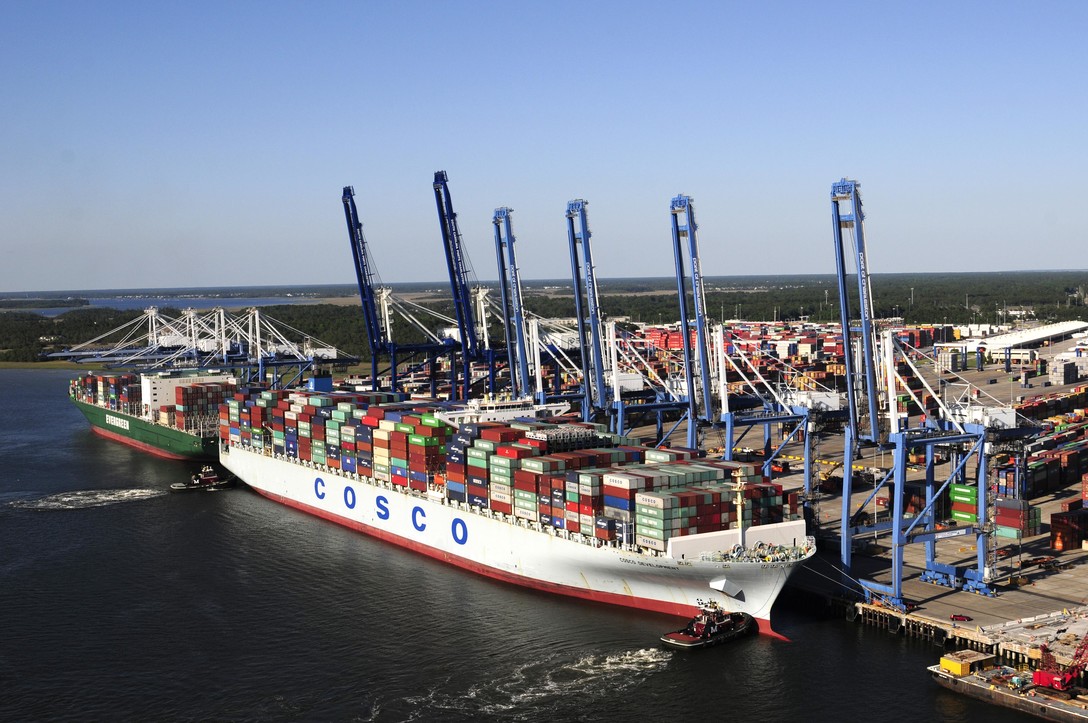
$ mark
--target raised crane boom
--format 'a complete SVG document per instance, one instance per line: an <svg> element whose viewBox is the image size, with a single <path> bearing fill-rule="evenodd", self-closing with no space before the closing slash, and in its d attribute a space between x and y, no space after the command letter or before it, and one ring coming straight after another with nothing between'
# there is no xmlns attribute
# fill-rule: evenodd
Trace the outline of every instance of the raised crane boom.
<svg viewBox="0 0 1088 723"><path fill-rule="evenodd" d="M867 262L863 226L864 217L860 192L860 182L844 178L832 185L831 195L837 274L849 410L849 430L854 444L864 441L874 444L882 443L879 426L878 403L879 392L876 374L876 350L871 287ZM860 328L851 328L851 312L846 283L846 259L843 237L843 230L853 231L856 255ZM860 336L861 345L860 353L862 369L858 370L853 351L853 342ZM867 424L862 423L862 416L868 416ZM858 408L861 403L865 404L864 412ZM850 204L844 210L842 204Z"/></svg>
<svg viewBox="0 0 1088 723"><path fill-rule="evenodd" d="M583 419L589 422L595 410L606 410L608 406L608 388L605 387L600 305L591 248L586 207L588 202L581 199L569 201L566 213L574 289L574 293L583 376L584 398L582 409ZM585 318L583 303L583 281L580 266L584 266L584 286L589 319ZM589 344L591 348L587 350L586 331L587 323L589 327ZM579 261L578 248L581 248L583 262Z"/></svg>
<svg viewBox="0 0 1088 723"><path fill-rule="evenodd" d="M376 275L372 264L354 199L353 187L345 186L342 197L364 317L374 373L376 377L378 356L384 351L388 341L387 335L378 311L377 301L378 291L375 281Z"/></svg>
<svg viewBox="0 0 1088 723"><path fill-rule="evenodd" d="M469 282L469 273L462 239L448 186L448 178L445 171L439 171L435 173L433 185L452 291L456 318L461 336L462 349L467 359L476 358L479 350Z"/></svg>
<svg viewBox="0 0 1088 723"><path fill-rule="evenodd" d="M480 356L472 304L472 298L469 286L467 261L448 186L448 178L445 171L436 171L433 186L450 281L456 320L460 337L464 374L461 398L468 398L471 384L471 363Z"/></svg>
<svg viewBox="0 0 1088 723"><path fill-rule="evenodd" d="M697 401L694 385L690 328L687 312L683 241L687 239L693 299L696 339L703 410L703 418L708 422L715 421L711 390L711 375L704 285L701 271L694 202L689 196L679 195L671 200L672 235L684 352L689 401L690 429L694 429L697 413ZM689 438L689 446L695 446L694 440Z"/></svg>
<svg viewBox="0 0 1088 723"><path fill-rule="evenodd" d="M511 384L514 397L530 395L530 377L521 286L515 252L515 238L513 234L511 218L512 209L504 207L495 210L493 221L494 225L504 332L511 373Z"/></svg>

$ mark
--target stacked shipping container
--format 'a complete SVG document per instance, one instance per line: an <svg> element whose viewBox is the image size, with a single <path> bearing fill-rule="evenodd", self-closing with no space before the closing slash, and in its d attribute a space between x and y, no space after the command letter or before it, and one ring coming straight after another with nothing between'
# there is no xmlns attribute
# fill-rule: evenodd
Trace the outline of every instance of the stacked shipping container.
<svg viewBox="0 0 1088 723"><path fill-rule="evenodd" d="M220 408L220 439L422 492L441 488L448 499L492 510L536 523L605 540L638 541L642 546L663 551L671 537L728 529L744 521L746 527L784 520L782 487L764 482L757 464L701 460L693 450L648 448L634 445L594 424L556 424L532 421L511 423L468 423L455 430L435 416L438 405L405 403L403 396L372 393L307 394L250 387L239 389ZM734 497L736 481L743 483L744 511L738 511Z"/></svg>

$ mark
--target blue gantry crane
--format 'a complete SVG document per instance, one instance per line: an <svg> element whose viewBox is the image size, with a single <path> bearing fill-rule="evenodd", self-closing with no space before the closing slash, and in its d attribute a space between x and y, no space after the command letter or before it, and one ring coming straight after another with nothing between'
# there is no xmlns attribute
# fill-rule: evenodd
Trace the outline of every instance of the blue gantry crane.
<svg viewBox="0 0 1088 723"><path fill-rule="evenodd" d="M885 332L878 352L872 296L863 229L863 214L859 182L844 178L832 185L831 198L849 410L844 445L841 538L841 556L844 569L850 571L855 541L885 532L890 533L892 570L891 585L865 580L860 582L867 599L877 594L885 603L904 610L908 605L902 595L904 547L914 543L925 543L925 568L920 580L993 596L989 560L991 526L988 521L994 496L987 481L989 448L995 444L1013 444L1028 431L1002 425L992 426L956 419L915 368L914 372L942 409L941 419L928 419L923 427L909 428L895 409L894 390L904 389L921 405L913 391L897 370L898 359L912 368L914 364L891 332ZM893 451L893 464L858 508L853 508L853 462L863 443ZM936 514L938 502L954 482L977 490L976 524L959 525L950 530L938 529ZM972 569L962 569L936 561L936 540L964 535L975 537L978 564ZM855 246L860 326L853 326L846 280L846 254L843 241L844 231L853 232ZM882 489L890 490L890 514L884 520L866 510ZM908 460L912 454L925 456L925 479L908 480ZM946 453L952 461L947 479L940 483L935 476L936 450ZM908 516L906 506L914 491L920 492L925 504ZM879 410L882 381L889 408L883 417ZM883 373L878 377L878 355Z"/></svg>
<svg viewBox="0 0 1088 723"><path fill-rule="evenodd" d="M376 275L363 232L362 226L354 199L354 190L352 186L343 187L342 199L359 289L368 343L371 353L371 377L376 390L378 381L379 356L388 350L389 340L386 334L385 325L378 311L378 301L379 289L376 279Z"/></svg>
<svg viewBox="0 0 1088 723"><path fill-rule="evenodd" d="M433 187L451 286L455 316L459 334L463 372L458 391L458 383L454 383L450 398L469 399L471 391L471 371L473 362L481 358L481 349L478 339L476 321L472 306L472 293L469 281L469 267L448 185L448 177L446 171L437 171L434 175ZM490 377L493 388L494 368L492 359Z"/></svg>
<svg viewBox="0 0 1088 723"><path fill-rule="evenodd" d="M409 358L426 354L431 396L437 395L436 375L438 357L451 353L451 347L432 336L432 342L413 344L398 344L393 340L390 329L391 321L389 306L392 296L391 289L381 286L375 266L371 258L354 198L354 189L350 186L344 186L342 196L343 203L366 329L367 340L371 354L371 381L373 390L379 389L380 359L387 356L389 362L390 388L395 391L399 389L400 354L406 354ZM404 316L426 334L430 334L429 330L405 312L401 311Z"/></svg>
<svg viewBox="0 0 1088 723"><path fill-rule="evenodd" d="M878 403L879 392L876 371L876 350L873 305L863 226L864 217L859 182L844 178L832 185L831 200L837 275L849 411L848 428L848 445L855 448L863 442L874 445L882 444ZM855 255L860 327L852 326L852 312L847 286L846 253L844 246L844 231L853 234ZM854 346L860 342L859 355L855 357Z"/></svg>
<svg viewBox="0 0 1088 723"><path fill-rule="evenodd" d="M719 356L712 370L712 363L704 285L702 276L694 200L682 193L671 200L672 236L679 304L680 321L687 396L688 447L698 447L697 429L699 424L725 428L724 457L733 460L734 428L740 426L746 431L755 426L763 426L765 433L764 474L771 478L774 461L786 444L792 441L808 424L808 409L802 406L793 407L760 391L755 383L749 385L762 403L762 409L742 408L731 409L727 393L722 389L720 403L716 404L713 392L717 376L717 386L721 388L726 373L723 334L715 334L715 351ZM775 424L792 426L792 430L774 450L770 443L770 428ZM692 318L688 315L687 292L688 283L685 262L685 240L690 274L690 284L692 296ZM806 479L810 470L811 458L808 436L804 435ZM698 377L692 371L696 356L698 360ZM691 340L693 330L695 338L694 350Z"/></svg>
<svg viewBox="0 0 1088 723"><path fill-rule="evenodd" d="M597 414L610 412L610 390L605 384L602 344L601 316L586 207L589 203L582 198L568 202L566 213L569 247L571 259L577 329L581 358L583 389L582 416L584 421L590 421Z"/></svg>
<svg viewBox="0 0 1088 723"><path fill-rule="evenodd" d="M495 210L493 218L498 268L503 327L511 377L511 392L514 397L523 397L531 394L531 386L526 337L526 329L521 287L515 249L515 237L513 233L510 208L503 207Z"/></svg>
<svg viewBox="0 0 1088 723"><path fill-rule="evenodd" d="M700 420L710 424L713 411L704 289L700 264L694 203L690 197L678 194L671 202L672 239L678 295L679 311L687 401L686 415L688 423L687 446L695 449L698 445L698 427ZM692 325L689 320L687 300L683 242L686 238L688 244L693 302L694 326L699 367L699 391L702 397L702 414L700 414L695 379L691 338Z"/></svg>

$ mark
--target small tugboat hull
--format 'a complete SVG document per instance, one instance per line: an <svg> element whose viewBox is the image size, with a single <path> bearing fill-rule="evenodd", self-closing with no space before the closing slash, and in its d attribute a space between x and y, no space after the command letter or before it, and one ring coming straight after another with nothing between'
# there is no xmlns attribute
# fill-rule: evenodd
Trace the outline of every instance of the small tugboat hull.
<svg viewBox="0 0 1088 723"><path fill-rule="evenodd" d="M170 485L170 490L178 492L187 491L214 491L229 488L234 486L234 480L226 480L210 484L174 483Z"/></svg>
<svg viewBox="0 0 1088 723"><path fill-rule="evenodd" d="M189 481L170 484L170 490L175 492L194 491L213 491L234 486L236 479L232 476L222 480L211 466L205 466L199 474L194 474Z"/></svg>
<svg viewBox="0 0 1088 723"><path fill-rule="evenodd" d="M757 629L752 617L744 613L730 613L728 624L719 626L713 632L696 634L693 625L698 618L691 623L687 628L667 633L660 638L661 643L666 647L677 649L690 650L716 646L751 634Z"/></svg>

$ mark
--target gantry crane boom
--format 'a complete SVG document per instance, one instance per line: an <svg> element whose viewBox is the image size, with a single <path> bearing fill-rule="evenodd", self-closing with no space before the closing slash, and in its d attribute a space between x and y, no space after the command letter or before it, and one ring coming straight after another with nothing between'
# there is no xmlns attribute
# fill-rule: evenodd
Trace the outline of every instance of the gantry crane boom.
<svg viewBox="0 0 1088 723"><path fill-rule="evenodd" d="M687 311L683 240L687 240L693 299L693 308L696 336L696 350L699 360L700 383L703 405L702 418L708 422L713 422L712 388L707 331L705 293L701 271L694 203L689 196L677 195L671 202L672 233L685 367L689 405L689 447L697 447L697 439L694 435L698 416L696 392L694 385L690 328Z"/></svg>
<svg viewBox="0 0 1088 723"><path fill-rule="evenodd" d="M862 441L877 444L882 443L879 425L878 404L879 393L876 372L876 351L873 306L863 228L864 217L860 192L860 182L844 178L832 185L831 195L833 224L840 309L849 409L849 425L851 438L855 444ZM851 311L846 282L846 255L843 238L843 230L853 230L855 244L859 301L860 328L851 328ZM861 343L860 355L862 368L858 371L852 344L859 338ZM864 401L866 405L867 424L862 425L860 405ZM843 203L850 204L843 210Z"/></svg>
<svg viewBox="0 0 1088 723"><path fill-rule="evenodd" d="M531 387L521 286L515 251L515 238L512 230L511 209L503 207L495 210L493 221L495 228L495 236L504 331L510 369L512 393L516 397L528 395Z"/></svg>
<svg viewBox="0 0 1088 723"><path fill-rule="evenodd" d="M468 265L449 190L446 171L436 171L433 186L450 280L456 319L460 336L460 343L465 371L461 398L468 398L471 384L471 362L479 357L479 349L468 275Z"/></svg>
<svg viewBox="0 0 1088 723"><path fill-rule="evenodd" d="M367 334L367 338L371 353L372 379L377 379L379 355L384 352L389 341L377 306L378 291L375 282L376 275L372 264L354 199L354 189L350 186L344 186L342 197L353 257Z"/></svg>
<svg viewBox="0 0 1088 723"><path fill-rule="evenodd" d="M586 207L589 203L581 198L568 202L566 212L579 340L583 378L584 401L582 405L583 420L590 421L594 412L608 409L608 389L605 385L600 306L590 240ZM585 294L585 304L588 308L588 320L583 303L583 282ZM587 342L586 325L590 334ZM578 260L580 248L582 260ZM584 266L584 280L581 274Z"/></svg>

